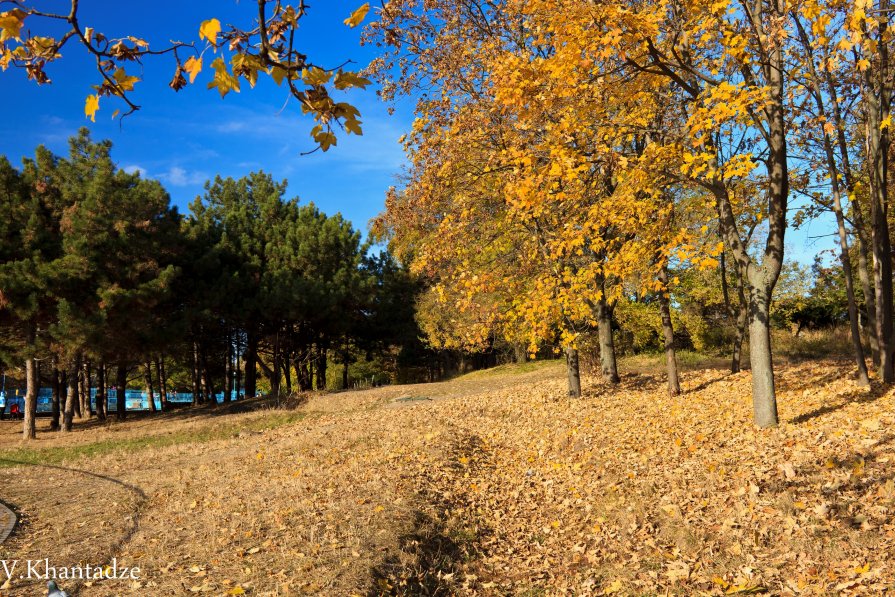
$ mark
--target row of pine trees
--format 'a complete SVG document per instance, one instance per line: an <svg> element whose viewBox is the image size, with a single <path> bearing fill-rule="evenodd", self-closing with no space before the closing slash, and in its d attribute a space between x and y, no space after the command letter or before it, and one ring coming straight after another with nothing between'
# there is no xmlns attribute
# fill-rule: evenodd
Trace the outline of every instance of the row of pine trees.
<svg viewBox="0 0 895 597"><path fill-rule="evenodd" d="M42 146L17 169L0 157L0 362L5 370L23 370L26 387L24 437L35 437L36 393L42 384L53 388L53 428L70 432L75 417L106 417L107 388L137 386L163 397L173 390L192 392L195 405L214 400L216 393L229 397L327 388L327 363L342 364L342 386L348 386L348 364L355 355L419 343L412 312L417 286L387 253L375 254L348 221L286 196L286 185L259 171L238 180L216 177L182 216L161 184L118 168L111 157L111 142L94 142L86 129L70 141L69 156L59 157ZM117 418L126 417L126 400L117 399ZM98 389L94 405L88 397L91 385Z"/></svg>

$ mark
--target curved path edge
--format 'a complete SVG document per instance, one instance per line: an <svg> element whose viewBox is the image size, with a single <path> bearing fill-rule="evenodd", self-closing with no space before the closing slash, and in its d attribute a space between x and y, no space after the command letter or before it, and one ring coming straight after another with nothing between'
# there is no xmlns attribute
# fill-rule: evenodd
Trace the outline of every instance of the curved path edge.
<svg viewBox="0 0 895 597"><path fill-rule="evenodd" d="M2 544L9 536L12 532L16 524L17 520L15 513L2 502L0 502L0 544Z"/></svg>

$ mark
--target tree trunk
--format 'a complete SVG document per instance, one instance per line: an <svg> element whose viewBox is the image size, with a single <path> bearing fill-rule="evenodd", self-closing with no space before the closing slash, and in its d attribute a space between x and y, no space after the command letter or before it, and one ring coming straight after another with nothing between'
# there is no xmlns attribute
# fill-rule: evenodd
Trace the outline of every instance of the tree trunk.
<svg viewBox="0 0 895 597"><path fill-rule="evenodd" d="M200 381L200 373L199 350L198 343L194 341L193 343L192 360L192 372L193 394L192 406L199 406L202 402L202 395Z"/></svg>
<svg viewBox="0 0 895 597"><path fill-rule="evenodd" d="M349 363L350 353L347 340L346 341L343 350L343 360L342 383L342 388L347 390L349 385Z"/></svg>
<svg viewBox="0 0 895 597"><path fill-rule="evenodd" d="M568 393L570 398L577 398L581 396L581 385L579 363L579 357L578 350L569 346L566 350L566 358L568 382Z"/></svg>
<svg viewBox="0 0 895 597"><path fill-rule="evenodd" d="M726 263L726 252L722 251L720 257L720 264L722 291L726 310L729 318L734 321L735 329L735 335L732 347L731 374L738 373L741 369L742 346L748 321L748 304L745 298L743 275L737 275L738 310L733 308L730 297Z"/></svg>
<svg viewBox="0 0 895 597"><path fill-rule="evenodd" d="M273 396L278 398L280 393L280 381L281 377L280 364L280 335L278 329L274 336L273 355L273 363L270 377L271 387L271 393Z"/></svg>
<svg viewBox="0 0 895 597"><path fill-rule="evenodd" d="M325 347L318 345L317 349L316 364L315 371L316 369L316 387L317 391L322 391L326 390L327 351Z"/></svg>
<svg viewBox="0 0 895 597"><path fill-rule="evenodd" d="M160 354L155 360L156 375L158 382L160 401L160 405L162 412L166 411L168 406L168 398L167 381L164 370L163 361L164 357Z"/></svg>
<svg viewBox="0 0 895 597"><path fill-rule="evenodd" d="M282 360L283 369L285 370L284 378L286 386L286 395L292 395L292 378L293 358L286 352L284 352ZM296 366L296 376L298 377L299 373Z"/></svg>
<svg viewBox="0 0 895 597"><path fill-rule="evenodd" d="M750 336L750 359L752 376L754 421L759 427L764 428L776 426L778 422L774 377L771 348L769 318L770 296L770 289L753 288L750 294L750 312L751 316L749 328Z"/></svg>
<svg viewBox="0 0 895 597"><path fill-rule="evenodd" d="M862 74L861 98L864 104L866 162L870 175L870 214L871 250L873 258L873 275L876 306L876 331L879 347L879 378L885 383L892 383L895 379L893 367L893 352L895 348L893 341L893 294L891 240L889 233L887 217L889 129L884 123L888 123L891 109L891 85L888 64L888 20L880 19L878 27L879 38L876 50L876 58ZM888 13L889 4L888 0L878 0L878 11L884 15Z"/></svg>
<svg viewBox="0 0 895 597"><path fill-rule="evenodd" d="M528 352L526 347L522 344L513 344L514 356L514 362L518 364L528 363Z"/></svg>
<svg viewBox="0 0 895 597"><path fill-rule="evenodd" d="M863 295L866 315L865 329L868 337L873 365L878 368L880 363L878 338L876 334L876 308L875 293L870 276L870 258L867 243L862 235L867 233L858 229L856 223L856 238L858 253L858 277ZM853 211L858 207L856 203L852 203ZM852 215L853 222L857 222L857 218Z"/></svg>
<svg viewBox="0 0 895 597"><path fill-rule="evenodd" d="M738 293L739 307L737 312L735 337L733 343L731 366L731 373L737 373L741 371L742 363L742 349L747 330L749 318L749 305L745 295L744 283L741 279L737 289Z"/></svg>
<svg viewBox="0 0 895 597"><path fill-rule="evenodd" d="M39 380L38 381L36 360L32 355L25 359L26 379L26 389L24 409L23 434L23 440L31 440L36 438L36 421L37 399Z"/></svg>
<svg viewBox="0 0 895 597"><path fill-rule="evenodd" d="M203 346L200 353L201 357L201 370L203 390L203 394L206 402L210 404L216 404L216 395L211 374L209 367L209 360L207 357L207 347Z"/></svg>
<svg viewBox="0 0 895 597"><path fill-rule="evenodd" d="M100 420L106 420L106 368L105 361L101 360L97 369L97 382L96 405L96 409L97 415Z"/></svg>
<svg viewBox="0 0 895 597"><path fill-rule="evenodd" d="M239 335L237 335L237 341L235 359L235 373L234 377L235 397L238 401L240 397L242 380L240 358L240 347Z"/></svg>
<svg viewBox="0 0 895 597"><path fill-rule="evenodd" d="M311 349L306 347L302 352L301 360L296 368L301 391L309 391L313 389L313 379L311 367L312 354Z"/></svg>
<svg viewBox="0 0 895 597"><path fill-rule="evenodd" d="M620 382L620 378L618 374L611 318L611 310L605 298L604 284L601 281L601 294L596 304L596 309L602 378L606 382L616 384Z"/></svg>
<svg viewBox="0 0 895 597"><path fill-rule="evenodd" d="M126 398L127 376L127 361L121 360L117 363L116 374L116 407L117 419L122 422L126 417Z"/></svg>
<svg viewBox="0 0 895 597"><path fill-rule="evenodd" d="M892 331L892 290L891 246L888 229L885 198L875 196L884 194L884 192L872 192L871 211L871 222L874 288L875 292L876 322L876 333L879 350L879 377L885 383L892 383L895 379L892 363L893 354Z"/></svg>
<svg viewBox="0 0 895 597"><path fill-rule="evenodd" d="M77 398L74 404L74 415L79 419L83 418L83 416L81 405L83 401L83 376L82 357L79 353L76 357L75 381L77 390L76 394Z"/></svg>
<svg viewBox="0 0 895 597"><path fill-rule="evenodd" d="M245 393L246 397L254 397L257 393L257 374L256 370L257 352L257 338L254 330L251 326L247 333L247 337L245 361Z"/></svg>
<svg viewBox="0 0 895 597"><path fill-rule="evenodd" d="M233 353L233 336L228 329L226 336L227 344L225 370L225 378L224 401L225 403L230 402L232 397L234 380Z"/></svg>
<svg viewBox="0 0 895 597"><path fill-rule="evenodd" d="M57 431L60 429L61 401L61 387L64 382L61 377L57 361L54 357L54 362L52 382L51 415L51 431Z"/></svg>
<svg viewBox="0 0 895 597"><path fill-rule="evenodd" d="M841 202L838 181L838 174L833 161L831 174L833 195L833 207L837 222L840 248L840 260L843 270L846 288L849 320L854 356L856 361L858 382L865 387L870 385L868 372L866 364L858 316L851 265L849 257L847 232ZM828 151L828 157L832 160L832 147Z"/></svg>
<svg viewBox="0 0 895 597"><path fill-rule="evenodd" d="M71 432L76 408L79 398L78 393L79 379L79 369L76 357L72 362L67 374L67 389L63 417L62 432Z"/></svg>
<svg viewBox="0 0 895 597"><path fill-rule="evenodd" d="M152 372L152 366L150 361L146 361L143 366L144 380L147 396L149 411L153 413L157 412L155 401Z"/></svg>
<svg viewBox="0 0 895 597"><path fill-rule="evenodd" d="M659 273L659 280L663 286L658 295L664 341L664 348L666 359L668 390L670 396L676 396L681 393L679 381L678 370L674 345L674 333L671 315L668 285L668 276L667 265L663 265Z"/></svg>
<svg viewBox="0 0 895 597"><path fill-rule="evenodd" d="M93 416L90 393L92 368L89 361L84 360L79 372L80 376L79 387L79 401L81 413L81 417L86 418Z"/></svg>
<svg viewBox="0 0 895 597"><path fill-rule="evenodd" d="M834 141L830 133L824 127L823 132L823 143L833 200L832 207L836 218L840 249L840 257L846 288L850 329L855 359L857 366L859 383L864 386L870 386L869 377L865 359L855 294L852 270L849 255L848 238L842 204L840 170L837 164ZM812 45L805 29L799 19L794 19L808 57L805 63L811 74L813 96L817 106L819 119L824 122L828 122L825 100L821 85L821 79L816 69ZM838 109L838 105L834 105L834 109Z"/></svg>

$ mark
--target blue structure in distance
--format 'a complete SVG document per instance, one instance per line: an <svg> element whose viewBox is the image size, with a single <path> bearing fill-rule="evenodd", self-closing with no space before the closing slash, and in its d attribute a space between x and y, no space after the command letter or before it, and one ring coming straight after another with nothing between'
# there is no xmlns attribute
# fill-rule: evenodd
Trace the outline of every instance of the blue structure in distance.
<svg viewBox="0 0 895 597"><path fill-rule="evenodd" d="M21 416L24 411L24 391L14 390L12 394L0 390L0 416ZM126 390L124 397L126 410L130 412L149 411L149 400L147 392L138 390ZM52 414L52 388L40 388L37 397L37 414ZM190 392L168 392L167 397L167 403L182 405L192 403L194 395ZM111 388L107 390L107 412L115 412L117 408L118 393L116 389ZM95 411L97 388L90 389L91 408ZM161 411L161 396L155 392L154 399L156 409ZM215 401L221 404L224 400L224 392L220 392L215 395ZM231 393L231 400L244 399L244 394L237 395L235 391ZM62 403L59 408L64 408L64 394L61 398Z"/></svg>

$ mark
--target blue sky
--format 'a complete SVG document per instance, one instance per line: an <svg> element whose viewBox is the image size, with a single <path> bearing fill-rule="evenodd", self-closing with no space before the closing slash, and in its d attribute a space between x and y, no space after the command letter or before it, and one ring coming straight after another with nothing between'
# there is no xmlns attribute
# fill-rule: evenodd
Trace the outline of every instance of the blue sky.
<svg viewBox="0 0 895 597"><path fill-rule="evenodd" d="M308 133L313 124L283 90L265 78L252 90L243 81L241 93L220 98L216 90L205 89L211 77L211 56L206 53L205 68L195 83L176 93L167 87L175 68L172 57L156 57L145 62L133 98L143 109L121 121L111 119L114 110L125 107L120 101L104 97L94 125L83 114L84 100L99 81L92 60L75 43L65 47L63 59L47 68L52 84L39 87L26 79L23 72L12 69L0 74L0 86L7 109L0 123L0 152L16 163L42 143L58 154L67 154L67 140L82 126L89 126L95 139L111 139L114 144L113 156L121 167L162 181L181 212L201 191L206 180L216 175L239 177L259 168L289 182L289 197L298 196L303 203L313 202L328 214L340 212L363 232L369 220L382 210L386 188L397 183L404 161L398 139L412 124L412 101L398 103L392 116L372 89L347 92L343 98L358 107L362 114L364 136L340 135L338 145L328 152L300 155L314 147ZM134 34L161 48L168 40L197 41L199 23L215 16L225 25L250 27L256 9L250 0L121 2L82 0L80 22L113 38ZM301 23L298 45L316 63L329 68L353 59L352 69L361 69L376 55L376 47L359 45L361 27L350 29L342 22L363 0L317 0ZM828 217L787 232L787 257L809 264L819 251L833 247L832 222ZM38 4L58 8L59 2L46 1Z"/></svg>
<svg viewBox="0 0 895 597"><path fill-rule="evenodd" d="M312 201L327 213L340 212L364 232L368 221L382 209L386 189L397 182L404 160L398 140L412 123L412 103L398 104L393 116L371 88L338 93L361 110L364 136L340 134L337 146L326 153L300 154L315 147L308 133L313 124L283 89L264 79L252 90L243 80L241 93L221 99L217 91L205 89L212 76L210 52L204 58L205 68L194 84L176 93L167 86L174 71L174 57L163 56L146 59L133 99L142 109L120 122L112 119L113 110L125 107L118 99L102 98L95 125L83 116L84 100L99 77L82 48L70 42L60 61L47 67L52 84L38 87L14 68L0 74L6 117L0 121L0 152L16 164L42 143L58 154L67 154L67 140L82 126L89 126L95 139L110 139L114 143L113 156L121 168L137 170L162 182L181 211L201 192L205 181L217 174L239 177L259 168L289 182L288 196L298 196L304 204ZM255 13L254 1L184 2L168 1L113 3L89 0L81 2L81 23L114 38L134 34L161 48L167 40L197 41L199 23L215 16L225 25L250 26ZM356 63L345 68L361 69L375 56L376 48L359 44L361 26L351 30L342 22L363 0L341 1L312 2L308 16L301 21L300 48L323 67L335 67L350 59ZM60 2L43 2L48 8Z"/></svg>

